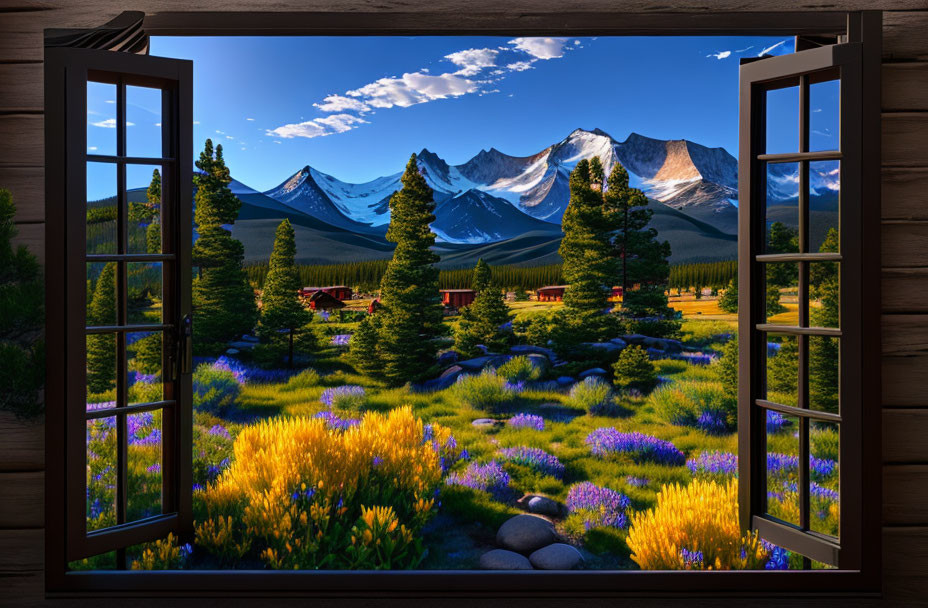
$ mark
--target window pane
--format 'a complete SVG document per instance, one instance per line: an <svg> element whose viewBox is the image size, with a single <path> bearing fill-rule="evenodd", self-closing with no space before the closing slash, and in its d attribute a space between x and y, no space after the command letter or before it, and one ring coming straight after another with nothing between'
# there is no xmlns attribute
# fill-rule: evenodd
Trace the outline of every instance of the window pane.
<svg viewBox="0 0 928 608"><path fill-rule="evenodd" d="M87 421L87 530L95 530L116 525L116 509L115 505L116 495L117 464L116 416Z"/></svg>
<svg viewBox="0 0 928 608"><path fill-rule="evenodd" d="M127 281L128 323L133 324L154 324L161 323L162 317L162 264L158 262L129 262L127 266Z"/></svg>
<svg viewBox="0 0 928 608"><path fill-rule="evenodd" d="M86 367L87 385L86 390L88 410L95 410L114 406L116 399L116 380L117 376L116 355L117 335L113 333L105 333L103 334L89 334L86 338Z"/></svg>
<svg viewBox="0 0 928 608"><path fill-rule="evenodd" d="M798 341L796 336L783 334L767 334L767 363L766 386L766 399L783 405L798 406L798 376L799 362Z"/></svg>
<svg viewBox="0 0 928 608"><path fill-rule="evenodd" d="M117 254L117 165L110 163L102 163L88 162L87 167L86 185L87 217L86 225L87 254Z"/></svg>
<svg viewBox="0 0 928 608"><path fill-rule="evenodd" d="M839 427L838 423L812 422L810 432L810 528L814 531L838 537L839 521Z"/></svg>
<svg viewBox="0 0 928 608"><path fill-rule="evenodd" d="M134 332L127 334L126 339L127 368L129 372L128 405L154 402L163 400L162 370L163 354L163 332Z"/></svg>
<svg viewBox="0 0 928 608"><path fill-rule="evenodd" d="M809 226L809 246L811 252L826 252L835 253L839 251L839 202L840 180L840 161L818 161L809 163L810 169L810 186L809 199L810 203Z"/></svg>
<svg viewBox="0 0 928 608"><path fill-rule="evenodd" d="M135 521L160 514L162 509L162 411L157 411L127 415L128 453L127 521Z"/></svg>
<svg viewBox="0 0 928 608"><path fill-rule="evenodd" d="M127 136L126 143L128 156L143 157L162 157L161 113L162 107L162 90L144 87L126 86L126 93Z"/></svg>
<svg viewBox="0 0 928 608"><path fill-rule="evenodd" d="M840 265L836 262L815 262L809 264L809 303L810 325L814 327L823 327L836 328L840 327Z"/></svg>
<svg viewBox="0 0 928 608"><path fill-rule="evenodd" d="M798 463L799 447L799 420L795 417L771 413L775 416L768 415L767 428L767 512L775 517L796 525L800 523L799 512Z"/></svg>
<svg viewBox="0 0 928 608"><path fill-rule="evenodd" d="M148 165L126 165L128 212L128 240L127 249L128 253L161 253L161 168Z"/></svg>
<svg viewBox="0 0 928 608"><path fill-rule="evenodd" d="M767 91L766 110L766 154L799 152L799 86L783 88Z"/></svg>
<svg viewBox="0 0 928 608"><path fill-rule="evenodd" d="M809 95L810 105L810 151L840 150L840 132L839 127L840 105L840 80L833 80L810 85Z"/></svg>
<svg viewBox="0 0 928 608"><path fill-rule="evenodd" d="M765 247L764 252L769 254L780 253L793 253L799 251L798 227L799 223L798 201L799 195L799 163L774 163L767 165L766 232Z"/></svg>
<svg viewBox="0 0 928 608"><path fill-rule="evenodd" d="M117 128L116 121L116 85L89 81L87 85L87 154L116 155Z"/></svg>
<svg viewBox="0 0 928 608"><path fill-rule="evenodd" d="M115 325L117 317L116 281L117 263L113 262L102 263L101 262L87 263L86 302L86 322L88 326Z"/></svg>
<svg viewBox="0 0 928 608"><path fill-rule="evenodd" d="M839 413L839 382L840 356L839 337L809 336L809 409L834 413Z"/></svg>
<svg viewBox="0 0 928 608"><path fill-rule="evenodd" d="M799 264L794 262L778 262L764 264L765 278L765 315L766 323L795 326L799 325L798 310L798 282Z"/></svg>

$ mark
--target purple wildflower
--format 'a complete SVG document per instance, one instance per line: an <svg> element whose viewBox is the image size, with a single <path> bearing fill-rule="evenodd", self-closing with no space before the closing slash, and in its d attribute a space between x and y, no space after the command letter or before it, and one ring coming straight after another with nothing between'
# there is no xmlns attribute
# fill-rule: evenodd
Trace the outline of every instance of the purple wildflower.
<svg viewBox="0 0 928 608"><path fill-rule="evenodd" d="M733 476L737 475L738 465L738 457L734 454L726 452L716 451L711 452L705 451L700 453L698 457L689 459L686 464L694 476L702 474L707 475Z"/></svg>
<svg viewBox="0 0 928 608"><path fill-rule="evenodd" d="M504 390L514 393L521 393L525 388L525 381L520 381L512 382L506 381L504 384Z"/></svg>
<svg viewBox="0 0 928 608"><path fill-rule="evenodd" d="M840 497L839 493L832 489L820 485L814 482L810 482L810 495L815 498L828 502L838 502Z"/></svg>
<svg viewBox="0 0 928 608"><path fill-rule="evenodd" d="M527 466L545 475L548 475L559 479L563 476L565 469L564 465L554 456L541 449L522 446L521 447L505 448L499 451L501 455L510 462Z"/></svg>
<svg viewBox="0 0 928 608"><path fill-rule="evenodd" d="M363 387L356 385L344 385L338 387L325 389L320 397L320 402L330 407L348 407L360 405L364 398L366 393Z"/></svg>
<svg viewBox="0 0 928 608"><path fill-rule="evenodd" d="M453 473L448 476L445 481L447 485L459 485L478 490L487 491L499 499L506 499L509 494L509 487L510 477L499 462L493 460L483 464L474 462L470 463L463 473Z"/></svg>
<svg viewBox="0 0 928 608"><path fill-rule="evenodd" d="M352 334L340 334L332 336L331 341L332 346L345 347L349 345Z"/></svg>
<svg viewBox="0 0 928 608"><path fill-rule="evenodd" d="M680 552L680 556L684 563L684 566L688 569L702 569L704 561L704 554L700 551L691 551L685 548L681 548Z"/></svg>
<svg viewBox="0 0 928 608"><path fill-rule="evenodd" d="M630 504L629 498L623 494L609 488L597 486L591 482L585 481L573 485L569 488L566 503L568 510L572 513L579 513L587 530L596 527L604 527L625 528L628 524L628 519L625 512Z"/></svg>
<svg viewBox="0 0 928 608"><path fill-rule="evenodd" d="M792 422L780 413L768 410L767 412L766 429L768 434L776 434L784 431L786 427L791 426Z"/></svg>
<svg viewBox="0 0 928 608"><path fill-rule="evenodd" d="M231 439L231 435L226 428L219 424L216 424L208 430L208 434L214 436L221 437L227 439Z"/></svg>
<svg viewBox="0 0 928 608"><path fill-rule="evenodd" d="M765 565L765 569L770 570L785 570L789 569L789 562L790 552L761 538L761 545L767 553L767 561Z"/></svg>
<svg viewBox="0 0 928 608"><path fill-rule="evenodd" d="M636 432L630 433L621 433L613 427L601 427L590 433L584 442L590 446L592 454L596 456L605 457L618 453L628 453L635 461L646 461L676 466L685 464L685 456L673 443L651 436Z"/></svg>
<svg viewBox="0 0 928 608"><path fill-rule="evenodd" d="M543 418L537 415L520 413L514 416L507 421L507 425L516 428L529 428L540 431L544 430L545 426L545 422Z"/></svg>
<svg viewBox="0 0 928 608"><path fill-rule="evenodd" d="M646 478L628 475L625 480L627 484L633 487L644 487L646 486L651 482Z"/></svg>
<svg viewBox="0 0 928 608"><path fill-rule="evenodd" d="M327 428L340 431L344 431L360 424L360 419L344 419L330 411L323 411L316 414L313 418L320 418L324 420Z"/></svg>
<svg viewBox="0 0 928 608"><path fill-rule="evenodd" d="M709 435L719 435L726 434L728 430L728 426L725 413L717 410L704 410L700 415L696 423L697 428L702 430Z"/></svg>

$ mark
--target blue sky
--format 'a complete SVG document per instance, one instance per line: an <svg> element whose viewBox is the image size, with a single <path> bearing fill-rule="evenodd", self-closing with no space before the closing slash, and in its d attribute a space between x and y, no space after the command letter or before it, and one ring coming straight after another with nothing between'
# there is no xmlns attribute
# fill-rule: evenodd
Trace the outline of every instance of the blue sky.
<svg viewBox="0 0 928 608"><path fill-rule="evenodd" d="M452 164L462 163L484 148L494 147L511 155L530 155L563 138L575 128L600 128L622 141L632 132L663 139L689 139L708 146L720 146L737 156L738 62L740 57L793 52L792 37L641 37L552 38L452 37L154 37L150 54L194 60L194 135L198 154L206 137L224 145L226 159L234 177L261 191L274 187L306 164L346 181L359 182L400 171L410 154L426 147ZM160 118L157 105L141 90L129 93L129 146L155 154ZM116 130L106 126L114 107L109 88L97 84L89 90L88 147L103 154ZM786 94L771 103L771 117L795 115L795 101ZM789 148L796 130L771 128L771 147ZM837 127L816 115L822 134Z"/></svg>

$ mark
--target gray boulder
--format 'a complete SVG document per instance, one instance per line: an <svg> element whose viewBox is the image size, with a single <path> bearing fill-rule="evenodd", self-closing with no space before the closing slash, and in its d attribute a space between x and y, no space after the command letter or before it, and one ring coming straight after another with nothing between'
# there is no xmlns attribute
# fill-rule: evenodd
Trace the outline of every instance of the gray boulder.
<svg viewBox="0 0 928 608"><path fill-rule="evenodd" d="M567 386L571 385L575 382L574 378L567 376L561 376L556 379L557 383L562 386Z"/></svg>
<svg viewBox="0 0 928 608"><path fill-rule="evenodd" d="M533 353L529 353L531 354L525 355L530 362L534 368L539 370L542 372L546 371L551 365L550 360L545 355Z"/></svg>
<svg viewBox="0 0 928 608"><path fill-rule="evenodd" d="M439 378L445 379L446 378L452 377L452 381L456 380L457 376L459 376L464 370L461 366L457 365L452 365L440 374Z"/></svg>
<svg viewBox="0 0 928 608"><path fill-rule="evenodd" d="M529 561L535 568L547 570L569 570L575 568L583 561L583 557L577 549L570 545L562 543L554 543L539 549L530 554Z"/></svg>
<svg viewBox="0 0 928 608"><path fill-rule="evenodd" d="M499 545L516 552L527 553L551 544L557 540L553 524L548 520L536 515L522 514L509 519L499 528L496 539Z"/></svg>
<svg viewBox="0 0 928 608"><path fill-rule="evenodd" d="M628 343L624 340L620 338L614 338L609 341L610 342L619 346L624 349L627 345Z"/></svg>
<svg viewBox="0 0 928 608"><path fill-rule="evenodd" d="M492 355L487 355L461 361L458 361L456 365L468 371L480 371L487 365L493 362L497 357Z"/></svg>
<svg viewBox="0 0 928 608"><path fill-rule="evenodd" d="M643 344L643 341L648 337L640 334L630 334L622 336L622 338L626 343L631 344L639 344L637 345Z"/></svg>
<svg viewBox="0 0 928 608"><path fill-rule="evenodd" d="M530 561L526 557L515 552L501 549L495 549L481 555L479 562L480 569L491 570L529 570L533 569Z"/></svg>
<svg viewBox="0 0 928 608"><path fill-rule="evenodd" d="M555 361L557 357L554 351L548 348L532 345L515 345L510 348L510 352L515 355L522 355L537 354L545 356L551 361Z"/></svg>
<svg viewBox="0 0 928 608"><path fill-rule="evenodd" d="M610 342L585 343L585 345L591 348L604 351L608 353L618 352L622 350L624 347L610 341Z"/></svg>
<svg viewBox="0 0 928 608"><path fill-rule="evenodd" d="M531 496L526 503L529 512L543 515L556 516L560 515L562 510L560 505L557 501L545 496Z"/></svg>
<svg viewBox="0 0 928 608"><path fill-rule="evenodd" d="M472 426L480 428L491 428L497 425L497 421L489 418L480 418L472 421Z"/></svg>
<svg viewBox="0 0 928 608"><path fill-rule="evenodd" d="M607 371L601 368L592 368L579 374L579 378L582 380L592 376L600 377L604 377L608 375Z"/></svg>

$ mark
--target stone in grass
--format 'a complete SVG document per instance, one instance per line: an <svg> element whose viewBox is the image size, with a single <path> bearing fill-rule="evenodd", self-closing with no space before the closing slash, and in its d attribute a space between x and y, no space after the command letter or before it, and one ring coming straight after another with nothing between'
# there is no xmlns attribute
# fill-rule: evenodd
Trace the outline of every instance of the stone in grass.
<svg viewBox="0 0 928 608"><path fill-rule="evenodd" d="M575 381L573 377L567 376L561 376L556 379L557 383L562 386L567 386L572 385Z"/></svg>
<svg viewBox="0 0 928 608"><path fill-rule="evenodd" d="M593 368L583 372L579 374L579 379L584 379L588 377L595 376L604 377L608 375L608 373L605 369L599 368Z"/></svg>
<svg viewBox="0 0 928 608"><path fill-rule="evenodd" d="M495 549L481 555L479 562L480 569L491 570L529 570L533 569L529 559L522 555L512 551L501 549Z"/></svg>
<svg viewBox="0 0 928 608"><path fill-rule="evenodd" d="M498 544L513 551L524 553L530 552L550 544L557 540L553 525L550 521L539 516L526 514L522 514L509 519L499 528L496 539Z"/></svg>
<svg viewBox="0 0 928 608"><path fill-rule="evenodd" d="M561 506L557 501L545 496L531 496L526 503L529 512L543 515L556 516L560 515L561 511Z"/></svg>
<svg viewBox="0 0 928 608"><path fill-rule="evenodd" d="M498 422L496 420L488 418L481 418L475 419L472 423L473 427L483 428L487 428L495 426Z"/></svg>
<svg viewBox="0 0 928 608"><path fill-rule="evenodd" d="M577 549L570 545L562 543L554 543L539 549L530 554L529 559L530 564L538 569L551 570L569 570L575 568L583 561L583 557Z"/></svg>

